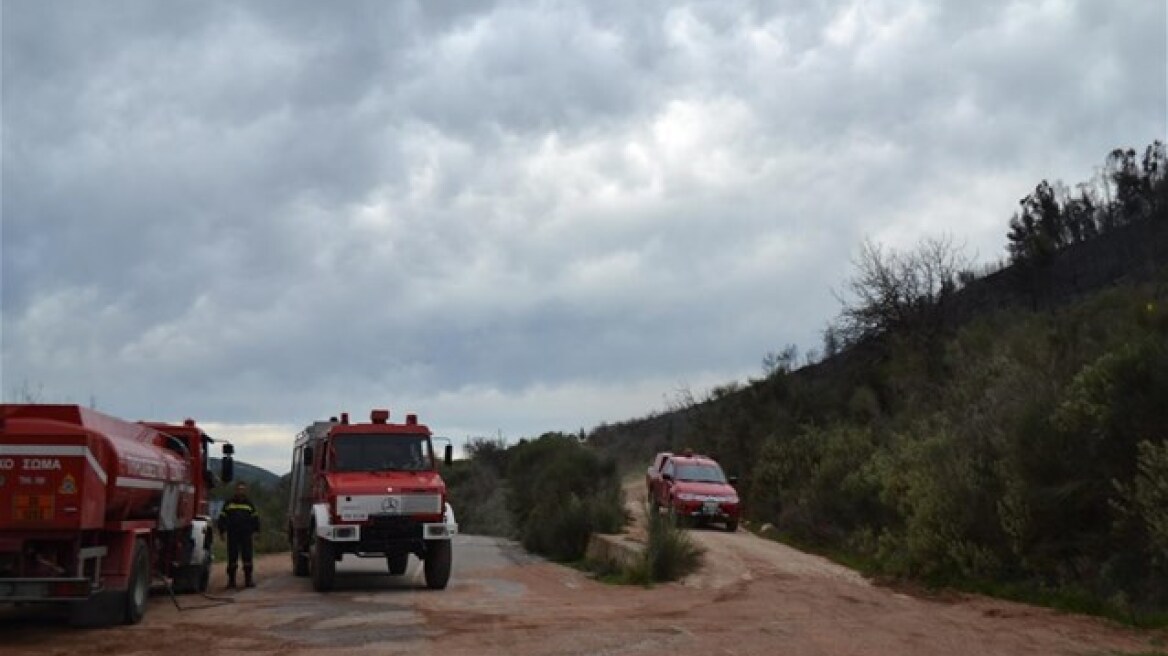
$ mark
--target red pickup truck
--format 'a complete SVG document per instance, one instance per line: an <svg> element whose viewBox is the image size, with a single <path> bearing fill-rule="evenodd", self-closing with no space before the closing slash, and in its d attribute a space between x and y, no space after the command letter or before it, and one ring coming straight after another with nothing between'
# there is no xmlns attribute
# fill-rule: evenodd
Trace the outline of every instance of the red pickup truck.
<svg viewBox="0 0 1168 656"><path fill-rule="evenodd" d="M733 532L737 530L740 517L740 503L738 495L733 486L737 481L732 477L728 479L717 462L709 457L690 453L678 454L664 452L658 453L646 474L646 483L651 511L658 514L663 506L675 522L690 520L698 523L715 522L723 523L728 531Z"/></svg>

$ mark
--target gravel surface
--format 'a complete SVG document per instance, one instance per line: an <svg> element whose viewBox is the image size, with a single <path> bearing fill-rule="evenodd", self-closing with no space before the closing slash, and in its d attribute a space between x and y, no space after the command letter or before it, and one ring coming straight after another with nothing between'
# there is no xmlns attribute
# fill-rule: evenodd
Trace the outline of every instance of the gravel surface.
<svg viewBox="0 0 1168 656"><path fill-rule="evenodd" d="M455 545L455 571L447 591L427 591L415 559L404 577L388 577L383 560L346 559L339 567L337 591L323 595L312 592L308 580L291 576L288 555L269 555L257 560L259 588L225 594L221 564L212 580L216 595L232 602L188 596L178 598L188 610L177 610L166 595L155 595L142 624L91 630L69 628L51 608L25 607L0 609L0 654L7 656L58 654L158 654L212 656L235 654L295 656L389 654L678 654L907 655L982 656L998 654L1107 656L1126 653L1156 653L1167 648L1165 633L1130 630L1104 621L988 599L953 595L943 600L911 597L870 583L848 569L741 531L692 530L691 534L706 551L706 567L683 582L646 588L600 584L582 573L526 555L513 542L461 535Z"/></svg>

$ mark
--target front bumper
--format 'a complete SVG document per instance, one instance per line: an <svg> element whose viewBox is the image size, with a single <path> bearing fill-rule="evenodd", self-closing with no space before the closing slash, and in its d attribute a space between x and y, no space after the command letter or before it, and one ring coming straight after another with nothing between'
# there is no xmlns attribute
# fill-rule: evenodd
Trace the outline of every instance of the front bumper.
<svg viewBox="0 0 1168 656"><path fill-rule="evenodd" d="M458 524L452 521L438 522L425 522L406 517L374 517L365 522L348 524L342 523L316 527L319 537L338 543L358 543L364 545L374 545L421 540L450 540L458 533Z"/></svg>
<svg viewBox="0 0 1168 656"><path fill-rule="evenodd" d="M694 519L714 521L728 521L737 520L740 515L739 503L701 499L695 500L686 500L676 499L674 503L674 511L677 516Z"/></svg>
<svg viewBox="0 0 1168 656"><path fill-rule="evenodd" d="M3 578L0 582L0 603L13 602L75 601L88 599L94 590L90 581L85 578L25 578L21 579Z"/></svg>

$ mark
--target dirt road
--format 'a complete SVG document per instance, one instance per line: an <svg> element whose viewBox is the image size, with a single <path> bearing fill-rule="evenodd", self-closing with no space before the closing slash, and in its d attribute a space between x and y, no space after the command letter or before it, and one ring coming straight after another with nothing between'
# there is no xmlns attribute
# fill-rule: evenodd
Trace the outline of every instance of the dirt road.
<svg viewBox="0 0 1168 656"><path fill-rule="evenodd" d="M749 534L697 530L692 534L708 550L706 569L684 582L647 589L611 586L594 581L579 572L527 556L511 542L461 535L455 546L456 568L448 590L426 591L416 560L403 578L386 577L383 560L343 561L336 591L327 595L313 594L307 580L291 577L287 555L268 555L258 561L259 587L229 595L235 603L179 612L165 595L153 597L146 619L138 626L93 630L70 629L43 608L0 609L0 653L9 656L85 654L165 654L283 656L394 654L608 654L975 655L1013 654L1107 656L1126 653L1155 653L1168 649L1168 635L1127 630L1101 621L996 601L966 598L941 601L912 598L868 583L851 571ZM213 603L197 597L179 597L188 607ZM222 571L217 571L213 586L222 587Z"/></svg>

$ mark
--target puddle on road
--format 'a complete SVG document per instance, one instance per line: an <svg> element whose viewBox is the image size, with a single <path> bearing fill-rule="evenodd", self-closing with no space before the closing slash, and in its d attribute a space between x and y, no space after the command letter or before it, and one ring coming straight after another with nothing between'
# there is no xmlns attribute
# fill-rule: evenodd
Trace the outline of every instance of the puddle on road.
<svg viewBox="0 0 1168 656"><path fill-rule="evenodd" d="M500 579L479 579L475 581L490 592L500 597L509 598L518 598L523 596L526 591L526 586L517 582Z"/></svg>
<svg viewBox="0 0 1168 656"><path fill-rule="evenodd" d="M498 576L497 570L540 561L525 555L515 547L493 538L460 537L454 575L449 588L441 592L426 590L420 564L412 559L405 577L388 577L362 570L351 571L337 581L338 587L326 596L305 592L300 596L283 596L276 607L265 608L271 619L265 628L273 635L292 644L338 647L358 647L383 643L408 644L434 639L450 630L447 624L427 624L426 613L440 613L460 610L493 615L522 600L529 592L527 585Z"/></svg>
<svg viewBox="0 0 1168 656"><path fill-rule="evenodd" d="M400 626L408 626L420 624L424 621L417 613L410 611L392 611L388 612L357 614L349 614L343 617L330 618L313 623L310 630L348 629L372 624Z"/></svg>
<svg viewBox="0 0 1168 656"><path fill-rule="evenodd" d="M422 640L436 636L439 632L425 629L425 618L408 604L379 602L374 604L354 599L335 596L325 605L315 598L286 602L279 612L284 620L269 627L271 633L297 644L304 644L352 647L392 641L396 643Z"/></svg>

